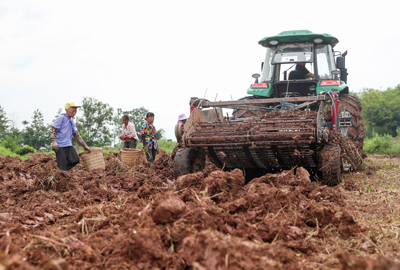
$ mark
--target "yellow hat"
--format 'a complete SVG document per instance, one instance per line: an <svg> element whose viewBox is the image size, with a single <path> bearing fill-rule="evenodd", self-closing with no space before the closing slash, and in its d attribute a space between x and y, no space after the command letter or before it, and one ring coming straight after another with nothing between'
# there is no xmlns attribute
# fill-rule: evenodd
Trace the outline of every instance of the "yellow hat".
<svg viewBox="0 0 400 270"><path fill-rule="evenodd" d="M69 107L80 108L81 106L74 105L76 104L73 102L68 102L70 103L66 103L65 108L66 109L71 108Z"/></svg>

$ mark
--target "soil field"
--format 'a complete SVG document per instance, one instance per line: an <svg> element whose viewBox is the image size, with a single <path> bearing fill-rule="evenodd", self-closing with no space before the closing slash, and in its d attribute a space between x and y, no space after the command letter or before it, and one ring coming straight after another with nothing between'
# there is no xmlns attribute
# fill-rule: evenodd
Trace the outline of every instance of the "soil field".
<svg viewBox="0 0 400 270"><path fill-rule="evenodd" d="M105 156L106 169L87 173L82 163L69 172L57 171L55 157L38 152L26 160L0 155L0 269L198 269L400 269L400 163L398 157L384 156L370 156L365 159L362 170L344 175L344 183L334 187L327 187L311 181L308 173L303 167L275 174L268 174L245 183L244 172L238 169L225 173L209 163L204 171L175 178L172 169L171 155L164 154L152 165L143 161L140 166L133 168L123 166L114 155Z"/></svg>

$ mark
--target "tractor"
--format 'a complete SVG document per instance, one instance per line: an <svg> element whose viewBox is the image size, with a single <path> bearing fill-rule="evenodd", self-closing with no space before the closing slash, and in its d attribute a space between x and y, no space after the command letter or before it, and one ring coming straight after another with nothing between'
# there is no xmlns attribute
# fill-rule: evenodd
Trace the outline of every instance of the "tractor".
<svg viewBox="0 0 400 270"><path fill-rule="evenodd" d="M249 96L233 101L212 101L196 98L191 99L191 113L186 123L176 125L175 134L178 140L182 141L182 146L176 153L174 160L174 174L178 176L203 170L207 159L223 170L242 169L248 177L300 167L306 168L314 178L333 187L341 182L343 172L355 169L362 159L362 151L365 129L361 113L361 104L355 96L349 94L348 75L345 63L347 51L343 53L333 50L338 42L337 38L328 34L320 34L305 30L283 31L277 35L263 38L258 43L266 49L265 59L261 64L261 74L252 74L254 81L247 90ZM355 160L344 159L343 141L358 153ZM223 109L231 109L231 115L223 115Z"/></svg>

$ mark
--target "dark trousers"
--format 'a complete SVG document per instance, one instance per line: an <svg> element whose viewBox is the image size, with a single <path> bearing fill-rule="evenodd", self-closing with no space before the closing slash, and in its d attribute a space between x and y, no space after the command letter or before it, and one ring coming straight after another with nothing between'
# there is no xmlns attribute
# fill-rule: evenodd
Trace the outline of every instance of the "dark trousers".
<svg viewBox="0 0 400 270"><path fill-rule="evenodd" d="M67 171L74 167L75 165L79 163L80 159L76 151L72 146L67 146L69 147L59 147L59 149L57 153L56 152L57 165L60 170Z"/></svg>
<svg viewBox="0 0 400 270"><path fill-rule="evenodd" d="M157 149L151 148L150 148L148 153L146 153L146 158L148 162L153 163L155 159L157 153Z"/></svg>
<svg viewBox="0 0 400 270"><path fill-rule="evenodd" d="M136 148L137 141L132 139L130 142L124 142L124 143L122 147L122 149L126 148L130 149L129 148L137 149Z"/></svg>

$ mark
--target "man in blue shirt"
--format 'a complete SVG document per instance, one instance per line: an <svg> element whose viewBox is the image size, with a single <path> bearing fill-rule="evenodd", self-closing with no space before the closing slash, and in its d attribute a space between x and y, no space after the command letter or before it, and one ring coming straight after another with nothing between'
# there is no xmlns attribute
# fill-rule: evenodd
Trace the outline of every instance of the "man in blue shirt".
<svg viewBox="0 0 400 270"><path fill-rule="evenodd" d="M60 170L67 171L74 167L80 160L78 155L76 151L72 146L72 140L71 136L74 136L78 144L82 146L86 150L90 152L90 148L86 145L79 133L72 119L76 114L77 110L80 106L75 105L75 103L71 102L65 105L65 113L61 114L57 117L50 130L50 139L52 143L52 148L56 153L57 165Z"/></svg>

